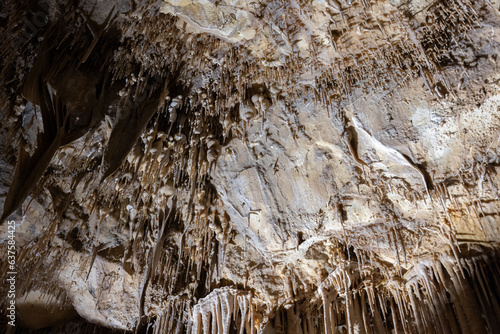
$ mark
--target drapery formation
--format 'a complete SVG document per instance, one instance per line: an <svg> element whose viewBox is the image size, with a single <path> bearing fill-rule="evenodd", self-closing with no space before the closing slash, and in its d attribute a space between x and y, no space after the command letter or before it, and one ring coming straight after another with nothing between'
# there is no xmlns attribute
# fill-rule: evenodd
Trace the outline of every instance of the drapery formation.
<svg viewBox="0 0 500 334"><path fill-rule="evenodd" d="M499 273L500 77L499 1L443 0L357 0L189 1L167 0L119 1L95 0L82 2L6 0L0 3L0 147L1 254L6 248L5 221L16 221L17 310L22 326L40 331L80 326L83 331L130 331L162 333L490 333L499 328ZM0 259L0 279L5 279L8 263Z"/></svg>

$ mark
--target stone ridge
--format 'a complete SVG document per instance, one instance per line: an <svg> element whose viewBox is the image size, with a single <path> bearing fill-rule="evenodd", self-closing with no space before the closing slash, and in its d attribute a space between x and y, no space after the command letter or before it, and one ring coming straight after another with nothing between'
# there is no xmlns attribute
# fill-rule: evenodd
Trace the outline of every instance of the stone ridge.
<svg viewBox="0 0 500 334"><path fill-rule="evenodd" d="M500 97L499 93L500 3L496 0L232 0L40 1L5 0L0 5L0 142L2 150L0 165L0 254L7 253L6 221L16 221L17 313L21 330L34 333L52 332L237 333L490 333L500 326L499 243ZM0 258L0 278L5 281L9 261ZM2 312L0 328L8 326Z"/></svg>

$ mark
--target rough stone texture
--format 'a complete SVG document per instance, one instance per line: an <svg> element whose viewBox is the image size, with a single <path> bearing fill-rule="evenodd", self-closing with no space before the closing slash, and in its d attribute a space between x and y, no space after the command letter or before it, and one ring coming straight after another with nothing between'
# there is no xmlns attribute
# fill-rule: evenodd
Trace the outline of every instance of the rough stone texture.
<svg viewBox="0 0 500 334"><path fill-rule="evenodd" d="M149 333L493 333L500 325L499 239L500 93L498 56L500 49L499 1L440 0L214 1L205 0L93 1L7 1L0 2L0 100L2 107L0 202L3 208L0 241L0 254L7 254L6 220L16 220L18 325L25 331L106 332L111 329ZM7 285L2 282L0 303L5 311ZM2 257L0 278L5 282L8 262Z"/></svg>

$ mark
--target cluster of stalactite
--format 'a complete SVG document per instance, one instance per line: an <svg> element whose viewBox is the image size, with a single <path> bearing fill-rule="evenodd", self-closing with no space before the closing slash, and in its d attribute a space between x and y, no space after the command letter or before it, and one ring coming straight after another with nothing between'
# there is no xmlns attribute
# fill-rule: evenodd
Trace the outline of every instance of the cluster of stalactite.
<svg viewBox="0 0 500 334"><path fill-rule="evenodd" d="M129 79L127 87L132 89L136 96L163 81L165 73L174 73L177 82L185 86L191 86L193 78L198 78L209 71L211 87L205 91L191 92L190 96L182 97L192 105L203 105L209 115L221 115L222 125L228 116L227 109L248 98L248 89L255 82L279 83L288 86L297 82L293 72L308 69L315 73L315 83L306 87L316 92L317 100L334 109L349 101L348 97L355 87L387 88L412 82L417 77L423 77L430 93L443 96L454 92L443 72L443 66L450 65L468 66L467 61L460 58L454 50L460 50L467 41L467 32L474 28L480 19L480 15L488 15L488 2L474 3L467 1L437 1L425 10L425 15L416 16L401 10L393 10L385 20L398 32L394 41L383 33L385 28L373 17L366 18L360 23L358 17L369 15L370 4L365 1L350 1L340 13L332 13L331 26L332 42L340 55L327 64L311 65L306 62L319 59L313 56L304 58L292 51L279 66L263 66L258 58L251 57L242 45L231 45L225 41L202 34L194 35L185 33L176 26L177 19L156 13L155 1L142 1L135 12L141 14L141 20L127 19L113 24L116 14L111 11L109 20L100 26L94 24L82 10L69 5L58 10L63 13L55 17L73 31L63 33L69 48L78 47L78 52L72 52L76 64L96 62L92 59L98 49L100 54L99 65L110 70L112 82ZM19 23L30 11L21 4L7 1L6 6L13 15L4 31L12 34L14 38L2 41L4 63L12 65L15 57L28 52L41 53L37 48L38 40L33 39L22 45L14 44L23 33ZM261 14L264 24L276 21L276 15L287 14L298 17L298 26L302 21L296 7L284 3L277 8L275 3L266 6ZM363 39L350 51L350 33L362 25L368 25L362 31L377 31L377 37ZM46 33L55 23L51 21L36 37L42 36L61 52L64 44L52 34ZM284 22L277 22L278 27L284 24L283 34L290 36L288 44L294 44L293 32L297 30L297 26ZM311 43L313 50L328 47L312 38ZM9 85L13 87L22 83L14 79ZM156 78L155 84L147 83L150 77ZM301 92L290 89L291 97ZM182 61L181 56L189 60L189 64ZM372 40L377 39L381 41L371 45ZM135 73L135 79L130 78L130 73ZM307 3L302 7L307 11ZM123 42L118 42L122 35ZM218 50L225 50L223 55Z"/></svg>
<svg viewBox="0 0 500 334"><path fill-rule="evenodd" d="M114 13L110 12L106 21L98 27L82 10L68 5L51 14L45 27L29 41L17 46L22 31L18 23L33 9L14 2L7 2L5 6L14 14L3 30L14 37L2 41L3 75L10 97L4 99L5 115L12 142L21 141L20 145L9 145L6 152L22 145L20 119L15 111L16 95L21 94L32 103L40 106L44 129L37 139L36 149L32 154L10 151L10 155L17 155L16 183L11 186L3 214L3 220L17 208L36 187L57 151L85 135L89 135L100 125L112 105L115 113L107 146L84 161L81 170L89 170L100 164L102 181L121 168L123 175L131 175L115 184L116 194L123 188L127 188L139 178L142 184L135 194L156 194L160 188L168 192L168 186L186 184L192 196L204 184L222 145L233 137L243 135L245 129L238 125L238 109L255 94L252 88L255 82L264 82L269 89L274 82L289 87L293 82L293 69L304 68L303 59L287 62L289 67L263 67L251 56L243 61L239 55L246 54L242 46L232 46L213 37L186 34L176 27L174 18L160 17L152 9L153 2L141 2L142 19L128 22L120 33L120 22L113 26ZM347 103L354 87L369 85L373 89L404 83L418 77L423 78L430 92L442 96L453 92L441 71L446 62L466 66L460 61L451 59L450 44L460 48L459 43L478 20L477 12L469 1L439 1L427 9L424 19L409 17L403 12L395 11L392 20L403 36L374 50L363 50L315 71L316 75L314 87L305 86L315 92L317 100L340 115L342 101ZM69 75L84 75L89 77L78 84L97 88L95 95L85 91L85 97L93 100L94 108L77 111L68 93L53 83L67 81ZM341 25L343 34L351 30L349 21L354 19L353 13L371 5L365 1L354 1L331 20ZM27 57L28 52L37 55L29 71L16 76L16 57ZM190 92L192 77L208 79L207 85ZM156 189L153 179L168 180ZM81 161L64 161L69 166L82 165ZM286 89L291 98L301 90ZM188 56L189 64L178 59L180 55ZM134 206L149 206L143 201L135 201ZM90 74L97 68L107 69L99 74ZM23 69L17 69L17 73L27 71L29 64ZM223 57L219 49L229 49ZM97 204L103 199L94 194ZM129 154L135 146L138 154ZM142 135L142 145L135 145ZM104 182L103 187L110 186L113 182ZM108 200L102 206L112 207ZM340 36L337 48L342 49ZM482 9L487 3L475 6ZM179 150L187 145L190 150ZM73 175L80 175L76 169ZM71 28L61 29L63 25Z"/></svg>
<svg viewBox="0 0 500 334"><path fill-rule="evenodd" d="M426 10L424 17L419 18L408 16L401 12L395 12L391 18L391 22L395 22L403 37L377 47L362 44L359 51L352 53L348 53L345 57L338 60L316 77L314 89L317 100L330 107L333 115L343 116L337 114L343 107L352 103L350 97L355 89L359 88L370 91L381 89L388 91L411 84L415 78L422 78L429 93L434 94L441 98L454 93L456 87L451 87L447 75L443 73L445 65L457 65L463 68L467 65L462 59L458 59L454 51L459 50L463 47L467 32L475 26L479 19L476 11L469 1L437 1Z"/></svg>
<svg viewBox="0 0 500 334"><path fill-rule="evenodd" d="M371 89L387 89L422 77L432 95L444 96L453 92L441 68L449 64L468 66L448 52L453 44L457 47L478 20L482 6L467 0L446 0L433 3L421 20L396 11L392 20L402 35L397 41L351 53L349 41L344 39L357 12L369 7L369 1L354 1L331 19L341 27L331 32L332 45L343 57L332 64L310 63L314 56L304 59L292 53L281 66L262 66L258 59L246 55L246 48L208 36L187 34L177 27L175 18L155 13L154 1L144 1L138 9L143 19L116 23L112 12L102 25L94 24L82 10L69 4L48 11L46 24L30 39L19 39L23 32L19 24L29 13L46 7L5 0L9 16L1 31L13 38L0 40L3 119L3 131L9 139L5 154L16 167L3 211L2 220L21 206L29 196L42 200L48 190L53 200L46 214L52 223L38 240L21 251L17 259L25 279L18 287L20 292L36 288L49 288L50 280L33 279L33 275L50 274L73 248L90 254L83 270L90 272L96 256L109 256L94 240L100 228L75 220L68 226L61 224L77 190L85 194L79 216L102 222L111 215L121 223L118 229L129 231L130 237L119 260L130 271L144 272L141 296L141 316L151 317L147 310L148 291L154 288L168 295L184 297L170 300L153 327L156 333L191 331L195 333L222 332L254 333L256 324L251 314L252 304L248 295L232 290L218 290L225 246L231 237L230 223L224 213L218 210L216 191L210 181L210 174L223 147L234 137L244 137L244 122L256 112L265 118L265 110L278 95L269 93L276 84L291 99L303 93L302 88L315 92L317 100L339 115L354 88L370 85ZM322 310L305 303L306 311L295 304L289 305L271 320L277 333L297 329L304 333L365 332L425 332L447 333L495 331L499 324L493 315L498 313L498 265L475 258L462 260L455 250L456 265L447 260L414 268L416 276L370 280L371 271L352 261L341 264L320 287ZM24 136L28 131L19 110L29 102L41 116L43 128L32 144ZM397 258L406 257L404 240L396 227L385 231L394 245ZM296 89L295 72L304 68L316 73L314 84ZM429 193L408 196L433 196L437 203L456 200L445 191L446 179ZM49 245L56 236L67 240L72 248L52 250ZM463 208L457 205L457 211L474 210L478 219L485 214L478 199L475 205ZM487 162L478 169L494 191L498 188L488 176ZM63 87L71 80L84 89L77 95ZM207 78L206 84L192 90L194 78ZM457 250L456 238L449 232L450 249ZM295 26L285 28L292 44ZM457 177L469 176L472 181L481 177L463 172ZM194 305L188 299L206 297ZM398 219L387 210L389 222ZM186 310L192 308L193 316L186 317ZM313 49L321 47L319 43L312 41ZM494 291L497 297L490 297L487 291ZM476 305L465 309L461 305Z"/></svg>
<svg viewBox="0 0 500 334"><path fill-rule="evenodd" d="M157 317L151 324L151 333L157 334L164 333L190 333L194 334L213 333L230 334L228 333L253 334L257 332L254 311L254 304L252 300L252 293L228 287L214 289L205 297L201 299L194 305L184 300L173 299L166 302L164 312Z"/></svg>
<svg viewBox="0 0 500 334"><path fill-rule="evenodd" d="M493 333L499 324L496 315L500 310L498 299L500 286L498 278L499 266L495 259L496 255L490 258L485 255L477 255L457 262L451 258L443 258L421 263L401 277L379 277L382 273L376 270L367 263L363 265L355 261L346 261L328 276L319 287L316 294L321 301L321 307L314 306L314 298L287 305L276 312L274 318L269 321L268 326L273 329L270 333L404 333Z"/></svg>
<svg viewBox="0 0 500 334"><path fill-rule="evenodd" d="M402 276L389 276L371 265L369 261L361 263L356 259L345 261L334 270L311 295L287 303L268 316L264 322L252 310L259 305L253 304L251 293L227 287L213 290L207 297L201 299L194 306L190 301L173 299L165 303L164 312L151 322L151 333L271 333L275 334L360 333L493 333L499 324L496 316L500 310L499 298L500 290L498 254L491 250L475 249L474 254L457 262L454 258L445 256L434 260L420 263Z"/></svg>
<svg viewBox="0 0 500 334"><path fill-rule="evenodd" d="M24 136L31 129L23 126L15 107L19 101L6 97L3 101L5 121L3 131L7 133L6 156L17 156L15 174L6 199L2 217L3 221L21 205L28 196L44 201L47 189L53 202L43 218L52 222L37 241L22 249L18 256L19 272L25 272L27 279L18 285L19 293L44 286L72 249L90 254L81 269L89 274L97 256L108 257L109 251L96 243L100 225L111 215L119 221L118 230L128 230L130 237L120 257L112 256L111 260L120 261L127 270L144 272L140 309L143 313L146 293L153 285L168 294L176 294L185 284L197 282L185 293L192 295L208 293L220 274L218 257L223 258L223 248L218 244L227 241L229 228L226 220L221 222L214 206L215 192L207 176L220 152L222 141L231 134L223 130L225 119L213 112L213 95L196 101L185 95L183 83L176 80L178 70L173 62L158 68L147 62L138 64L126 57L116 60L115 31L109 31L111 17L99 28L83 12L73 7L63 7L29 43L14 46L16 34L22 33L14 20L29 11L21 3L7 2L14 14L10 25L12 39L2 41L4 58L3 77L18 77L5 84L33 105L43 122L35 143L27 143ZM76 216L89 218L99 223L93 225L67 219L68 209L79 191L87 194ZM24 74L9 72L16 66L14 57L32 52L37 55L29 71ZM65 239L72 247L54 249L49 246L56 236ZM79 104L80 91L65 90L65 84L74 84L77 79L76 85L87 100ZM132 55L140 54L139 46L135 46ZM165 29L170 29L174 20L170 18ZM180 244L171 242L182 234ZM101 138L110 126L109 137ZM175 43L182 44L182 38L177 36ZM33 275L48 278L34 280ZM111 125L105 122L104 118L111 118ZM101 66L107 71L96 73Z"/></svg>

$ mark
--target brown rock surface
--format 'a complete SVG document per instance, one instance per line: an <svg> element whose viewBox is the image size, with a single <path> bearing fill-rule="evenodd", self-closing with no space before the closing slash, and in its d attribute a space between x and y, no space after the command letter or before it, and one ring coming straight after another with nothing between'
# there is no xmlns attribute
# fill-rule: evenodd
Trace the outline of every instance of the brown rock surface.
<svg viewBox="0 0 500 334"><path fill-rule="evenodd" d="M500 239L500 75L498 59L500 48L500 2L485 0L268 0L155 0L70 2L61 0L19 1L0 1L0 92L1 118L0 203L2 210L0 253L8 254L10 235L7 222L15 221L17 327L30 332L97 332L118 331L149 333L494 333L500 325L499 243ZM2 328L8 329L7 319L9 261L6 254L0 259Z"/></svg>

